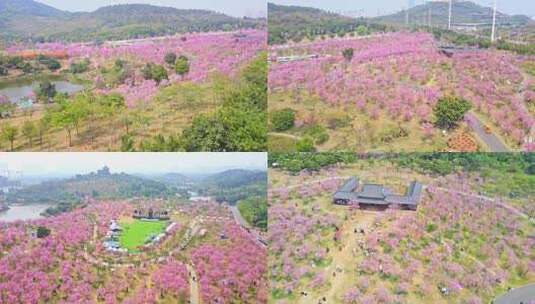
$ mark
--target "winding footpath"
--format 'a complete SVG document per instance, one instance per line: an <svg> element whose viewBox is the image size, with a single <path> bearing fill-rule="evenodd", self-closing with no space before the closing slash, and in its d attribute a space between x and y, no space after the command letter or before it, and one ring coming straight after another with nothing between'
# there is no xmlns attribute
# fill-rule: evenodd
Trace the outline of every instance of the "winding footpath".
<svg viewBox="0 0 535 304"><path fill-rule="evenodd" d="M200 304L201 302L200 291L199 282L198 284L199 279L195 271L195 268L191 265L190 264L186 264L187 269L189 274L190 298L189 304Z"/></svg>
<svg viewBox="0 0 535 304"><path fill-rule="evenodd" d="M436 187L436 189L441 191L460 195L479 199L485 201L493 203L513 213L518 216L528 220L535 223L535 219L526 214L519 210L503 202L498 199L489 197L483 195L455 190L450 189L441 187ZM425 189L428 186L424 186Z"/></svg>
<svg viewBox="0 0 535 304"><path fill-rule="evenodd" d="M285 133L273 132L269 132L268 135L280 137L283 137L298 141L299 139L300 141L301 137L294 135Z"/></svg>

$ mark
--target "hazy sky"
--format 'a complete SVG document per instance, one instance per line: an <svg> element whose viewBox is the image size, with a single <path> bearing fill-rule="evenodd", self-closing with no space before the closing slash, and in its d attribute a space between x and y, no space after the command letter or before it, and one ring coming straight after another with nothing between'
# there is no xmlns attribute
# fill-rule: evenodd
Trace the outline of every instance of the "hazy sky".
<svg viewBox="0 0 535 304"><path fill-rule="evenodd" d="M375 16L379 13L384 14L396 12L407 7L408 0L326 0L270 0L270 2L287 5L292 5L309 6L334 11L356 12L361 12L366 16ZM505 13L512 14L524 14L533 17L535 14L535 0L498 0L498 10ZM474 0L478 4L490 7L493 6L494 0ZM424 3L424 0L414 0L416 5Z"/></svg>
<svg viewBox="0 0 535 304"><path fill-rule="evenodd" d="M178 173L212 173L230 169L259 169L266 170L267 164L267 153L261 153L4 153L0 153L0 173L7 168L11 171L21 171L24 176L69 175L88 173L99 169L106 165L110 167L111 172L140 173L167 173L171 172Z"/></svg>
<svg viewBox="0 0 535 304"><path fill-rule="evenodd" d="M169 6L184 9L207 9L224 13L230 15L240 17L244 16L257 17L262 17L266 15L267 6L265 0L35 0L44 3L60 9L74 12L77 11L93 11L100 7L117 4L138 3L142 3L163 6Z"/></svg>

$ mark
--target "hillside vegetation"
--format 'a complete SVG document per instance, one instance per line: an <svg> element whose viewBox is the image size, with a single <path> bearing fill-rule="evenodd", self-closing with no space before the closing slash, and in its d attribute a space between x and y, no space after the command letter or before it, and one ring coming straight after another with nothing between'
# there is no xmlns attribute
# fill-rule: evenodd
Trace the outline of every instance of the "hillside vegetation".
<svg viewBox="0 0 535 304"><path fill-rule="evenodd" d="M263 20L246 18L242 19L207 10L187 10L142 4L129 4L104 7L93 12L83 13L73 13L59 10L32 0L0 0L0 38L11 40L23 40L30 39L38 41L81 41L126 39L135 38L167 35L176 33L233 30L241 28L256 28L263 27Z"/></svg>
<svg viewBox="0 0 535 304"><path fill-rule="evenodd" d="M194 188L197 191L201 194L214 197L219 202L226 202L231 204L235 204L239 201L252 197L265 197L267 181L267 172L263 171L235 170L229 170L209 176L200 181Z"/></svg>
<svg viewBox="0 0 535 304"><path fill-rule="evenodd" d="M448 23L449 9L449 2L432 1L425 4L415 6L409 10L410 24L427 24L429 19L429 14L431 14L431 21L433 26L447 27ZM470 1L454 1L452 7L453 17L452 24L467 23L476 23L490 25L492 21L493 12L491 7L485 7ZM513 25L526 25L534 22L528 16L520 15L508 15L497 11L497 23L502 26ZM408 12L405 10L392 14L378 17L372 19L376 22L400 25L406 25L406 13Z"/></svg>
<svg viewBox="0 0 535 304"><path fill-rule="evenodd" d="M102 199L123 199L135 197L141 197L162 198L172 196L176 191L160 182L123 173L119 174L106 173L92 173L85 175L78 175L72 178L59 180L48 181L38 184L29 186L8 194L5 200L11 203L37 204L42 203L54 204L55 205L45 211L49 214L54 214L67 211L79 205L85 197L90 197Z"/></svg>
<svg viewBox="0 0 535 304"><path fill-rule="evenodd" d="M268 12L269 44L281 44L290 41L298 42L306 38L311 39L317 36L330 35L328 36L344 35L348 33L353 33L366 34L372 31L385 31L387 27L375 24L369 24L364 20L352 18L314 8L295 6L287 6L268 3Z"/></svg>

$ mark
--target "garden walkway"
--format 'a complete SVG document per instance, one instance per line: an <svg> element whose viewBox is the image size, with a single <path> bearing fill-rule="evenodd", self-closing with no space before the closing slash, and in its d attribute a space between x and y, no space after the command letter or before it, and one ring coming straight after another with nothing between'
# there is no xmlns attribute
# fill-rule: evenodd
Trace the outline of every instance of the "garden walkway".
<svg viewBox="0 0 535 304"><path fill-rule="evenodd" d="M186 264L187 269L189 274L190 296L190 300L189 304L200 304L201 302L199 283L198 284L199 278L195 271L195 269L191 264Z"/></svg>

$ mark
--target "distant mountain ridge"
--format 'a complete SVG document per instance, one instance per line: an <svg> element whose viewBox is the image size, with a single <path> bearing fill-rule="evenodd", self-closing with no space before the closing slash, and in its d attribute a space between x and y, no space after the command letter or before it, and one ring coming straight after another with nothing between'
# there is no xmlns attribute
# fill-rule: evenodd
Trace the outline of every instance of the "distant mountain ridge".
<svg viewBox="0 0 535 304"><path fill-rule="evenodd" d="M27 204L40 203L68 203L75 204L80 201L83 197L88 196L105 199L119 199L135 197L163 197L174 194L174 191L164 184L154 180L135 176L123 173L110 173L108 169L104 168L96 172L64 179L58 179L24 187L22 189L8 193L7 198L7 203L23 203Z"/></svg>
<svg viewBox="0 0 535 304"><path fill-rule="evenodd" d="M231 169L219 173L213 174L203 179L202 182L204 184L211 184L216 185L222 187L237 187L264 181L267 183L267 173L264 171L259 171L240 169Z"/></svg>
<svg viewBox="0 0 535 304"><path fill-rule="evenodd" d="M268 40L269 44L279 44L291 41L300 41L306 38L312 38L321 35L333 35L355 31L358 26L365 24L361 21L334 13L331 13L320 9L309 7L280 5L268 2L268 25L269 33Z"/></svg>
<svg viewBox="0 0 535 304"><path fill-rule="evenodd" d="M31 0L0 0L0 37L23 40L27 39L51 41L59 40L72 41L87 41L101 39L127 39L172 34L184 32L199 32L232 30L242 28L254 28L263 27L263 20L250 18L237 18L213 11L196 9L179 9L171 7L163 7L145 4L124 4L102 7L92 12L78 12L74 13L60 10L50 6Z"/></svg>
<svg viewBox="0 0 535 304"><path fill-rule="evenodd" d="M0 16L11 15L28 15L46 17L60 17L68 15L69 13L63 11L55 8L51 6L30 0L0 0Z"/></svg>
<svg viewBox="0 0 535 304"><path fill-rule="evenodd" d="M454 1L452 7L452 24L491 24L493 12L492 8L479 5L471 1ZM411 24L427 24L429 15L431 13L431 22L433 26L447 26L448 22L449 8L449 2L445 1L432 1L425 4L418 5L408 10L409 20ZM508 15L498 11L496 19L498 24L507 25L523 25L531 23L535 23L530 17L523 15ZM377 22L398 25L402 25L406 24L407 11L404 10L393 14L371 18Z"/></svg>

